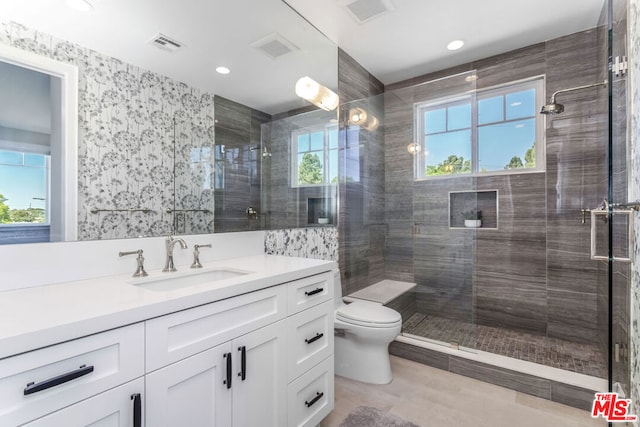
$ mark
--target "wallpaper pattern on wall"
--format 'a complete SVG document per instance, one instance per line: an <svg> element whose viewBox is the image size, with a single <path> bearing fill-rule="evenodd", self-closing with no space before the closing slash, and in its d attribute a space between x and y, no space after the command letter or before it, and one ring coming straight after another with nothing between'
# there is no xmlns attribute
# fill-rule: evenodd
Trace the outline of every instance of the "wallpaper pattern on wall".
<svg viewBox="0 0 640 427"><path fill-rule="evenodd" d="M629 25L629 46L631 91L630 95L631 103L631 126L632 168L629 200L640 200L640 56L640 0L630 0L628 21ZM631 288L630 339L630 355L631 397L633 405L632 414L640 414L640 308L640 216L637 212L634 223L635 229L635 261L632 266Z"/></svg>
<svg viewBox="0 0 640 427"><path fill-rule="evenodd" d="M179 232L190 234L213 232L213 149L214 139L213 96L185 84L126 63L117 59L34 30L14 22L0 22L0 42L77 66L79 71L78 224L78 240L132 237L168 234L171 230L175 214L166 210L174 208L174 183L177 191L176 204L180 209L205 209L211 212L183 212ZM147 208L152 212L90 212L94 209L128 209Z"/></svg>
<svg viewBox="0 0 640 427"><path fill-rule="evenodd" d="M265 253L276 255L283 255L318 259L338 261L338 229L334 227L319 227L315 228L305 228L274 230L267 232L265 238Z"/></svg>

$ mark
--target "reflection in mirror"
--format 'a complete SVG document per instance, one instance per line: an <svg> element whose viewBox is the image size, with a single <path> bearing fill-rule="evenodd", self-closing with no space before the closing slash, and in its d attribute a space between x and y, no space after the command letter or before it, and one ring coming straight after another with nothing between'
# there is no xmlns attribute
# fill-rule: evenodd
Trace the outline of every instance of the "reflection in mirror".
<svg viewBox="0 0 640 427"><path fill-rule="evenodd" d="M317 110L272 121L262 125L263 194L262 207L266 229L274 229L337 225L337 194L339 153L338 140L338 125L335 112Z"/></svg>
<svg viewBox="0 0 640 427"><path fill-rule="evenodd" d="M62 2L35 0L29 2L5 2L0 5L0 16L11 21L0 21L0 45L15 47L35 57L50 58L78 67L79 92L76 107L79 111L78 150L78 206L73 238L68 232L60 240L85 240L155 236L171 233L204 233L258 229L262 227L260 217L260 161L255 150L260 148L259 124L277 114L300 108L309 104L294 94L295 81L306 74L336 91L337 87L337 51L334 45L281 0L239 0L232 2L198 2L195 8L169 2L159 9L156 0L141 0L133 7L120 0L101 2L87 15L67 9ZM222 106L219 126L214 96L228 100L243 110L260 112L256 127L245 121L230 124ZM162 22L183 47L175 53L157 49L150 40ZM217 65L227 65L231 72L225 75L214 73ZM119 22L120 34L113 34L113 22ZM176 22L188 22L188 26L176 26Z"/></svg>
<svg viewBox="0 0 640 427"><path fill-rule="evenodd" d="M0 105L0 244L75 240L77 233L76 173L77 155L77 72L76 67L0 44L0 91L2 98Z"/></svg>

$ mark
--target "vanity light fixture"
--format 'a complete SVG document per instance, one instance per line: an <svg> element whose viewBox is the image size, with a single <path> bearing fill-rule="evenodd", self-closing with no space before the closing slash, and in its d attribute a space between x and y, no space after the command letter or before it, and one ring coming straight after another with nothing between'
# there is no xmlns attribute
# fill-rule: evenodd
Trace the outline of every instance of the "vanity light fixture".
<svg viewBox="0 0 640 427"><path fill-rule="evenodd" d="M79 11L85 12L90 11L94 9L93 5L87 0L66 0L67 5L72 8Z"/></svg>
<svg viewBox="0 0 640 427"><path fill-rule="evenodd" d="M220 75L221 74L225 75L230 73L230 69L226 67L222 66L220 66L216 68L216 73L217 71Z"/></svg>
<svg viewBox="0 0 640 427"><path fill-rule="evenodd" d="M298 80L295 86L295 93L300 97L310 102L320 108L326 111L331 111L337 108L339 102L339 98L337 94L326 87L318 83L306 75Z"/></svg>
<svg viewBox="0 0 640 427"><path fill-rule="evenodd" d="M379 120L374 116L368 113L365 109L358 107L349 110L349 122L350 124L359 126L369 131L374 131L378 128L379 124Z"/></svg>
<svg viewBox="0 0 640 427"><path fill-rule="evenodd" d="M453 51L457 50L463 47L464 43L464 41L460 40L453 40L455 41L451 41L447 46L447 49Z"/></svg>

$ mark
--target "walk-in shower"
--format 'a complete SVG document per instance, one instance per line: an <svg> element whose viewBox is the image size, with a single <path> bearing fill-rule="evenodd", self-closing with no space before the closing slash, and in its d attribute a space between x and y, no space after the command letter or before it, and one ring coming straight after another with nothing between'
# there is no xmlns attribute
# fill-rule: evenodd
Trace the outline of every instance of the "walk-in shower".
<svg viewBox="0 0 640 427"><path fill-rule="evenodd" d="M403 330L391 353L582 408L593 400L592 390L605 390L610 376L628 390L628 325L629 264L591 258L591 229L588 216L583 224L583 213L607 200L627 201L626 98L624 76L613 79L608 66L610 31L606 9L595 27L385 87L365 75L360 82L346 64L341 72L358 87L382 88L379 94L341 104L340 196L340 260L347 295L383 279L416 283L415 289L389 304L403 315ZM347 112L357 108L374 112L380 123L374 131L348 121ZM606 253L608 224L599 220L599 251ZM577 91L565 115L561 95ZM624 34L612 38L624 45ZM617 230L611 240L626 236Z"/></svg>
<svg viewBox="0 0 640 427"><path fill-rule="evenodd" d="M552 114L559 114L564 112L564 105L556 102L556 98L558 94L565 93L585 89L601 86L606 86L608 80L604 80L603 82L593 84L574 87L572 88L559 90L553 93L548 104L542 106L540 113L545 115Z"/></svg>

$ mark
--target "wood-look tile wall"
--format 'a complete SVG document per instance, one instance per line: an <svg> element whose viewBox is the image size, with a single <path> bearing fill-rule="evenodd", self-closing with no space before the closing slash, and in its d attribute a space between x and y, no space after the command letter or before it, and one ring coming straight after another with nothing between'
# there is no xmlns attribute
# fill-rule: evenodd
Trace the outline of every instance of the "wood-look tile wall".
<svg viewBox="0 0 640 427"><path fill-rule="evenodd" d="M224 188L216 188L214 192L215 203L214 232L247 231L262 229L260 220L247 218L246 209L250 206L256 209L260 208L261 175L260 148L260 138L261 124L271 120L271 116L267 114L219 96L215 96L214 100L216 121L215 126L216 147L225 146L224 160L217 162L216 167L221 169L224 176Z"/></svg>
<svg viewBox="0 0 640 427"><path fill-rule="evenodd" d="M413 180L413 160L405 148L413 138L413 103L435 97L432 84L415 85L457 72L477 70L477 88L481 89L521 79L544 75L547 95L557 90L598 82L601 78L602 54L598 29L592 29L475 62L450 70L387 86L385 96L385 217L388 227L385 250L385 272L388 279L417 281L417 308L427 313L494 326L501 326L547 334L551 337L591 343L602 342L602 329L598 322L598 264L589 258L589 224L582 225L580 209L597 207L607 195L607 89L599 88L564 94L557 99L567 107L564 114L546 117L546 172L480 177L454 177L420 181ZM497 190L499 197L499 230L453 230L448 227L448 191ZM437 93L441 93L446 81L437 83Z"/></svg>
<svg viewBox="0 0 640 427"><path fill-rule="evenodd" d="M340 146L339 225L339 262L342 275L343 293L349 294L384 278L384 254L386 227L385 223L384 152L383 117L384 113L383 84L360 65L344 51L339 48L338 57L338 92L341 101L339 142ZM353 107L365 108L369 114L375 115L382 122L377 130L371 131L348 125L348 110Z"/></svg>

